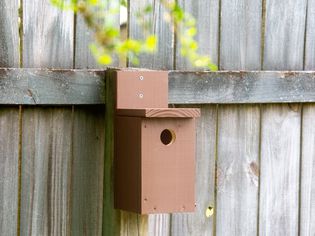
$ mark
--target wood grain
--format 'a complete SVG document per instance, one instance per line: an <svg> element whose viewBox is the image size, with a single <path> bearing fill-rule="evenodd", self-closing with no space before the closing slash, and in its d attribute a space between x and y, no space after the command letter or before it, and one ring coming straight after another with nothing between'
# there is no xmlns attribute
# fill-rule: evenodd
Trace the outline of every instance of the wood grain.
<svg viewBox="0 0 315 236"><path fill-rule="evenodd" d="M169 102L177 104L185 103L186 104L219 103L225 104L230 103L282 103L305 102L315 102L315 77L313 72L296 72L277 71L270 72L266 71L240 72L176 72L169 72Z"/></svg>
<svg viewBox="0 0 315 236"><path fill-rule="evenodd" d="M19 112L19 107L14 107L2 106L0 109L0 188L0 235L15 235L19 233L18 227L19 217L19 196L20 182L19 163L20 159L19 152L20 133ZM18 0L5 0L0 2L0 67L19 67L19 52L18 48L19 42L18 13Z"/></svg>
<svg viewBox="0 0 315 236"><path fill-rule="evenodd" d="M19 58L20 54L19 53L19 37L18 14L18 10L19 0L2 0L0 3L0 67L19 67L19 63L20 59Z"/></svg>
<svg viewBox="0 0 315 236"><path fill-rule="evenodd" d="M105 122L104 124L105 111L104 106L74 106L73 123L73 155L71 167L71 229L72 235L102 235L102 217L104 178L104 157L105 135Z"/></svg>
<svg viewBox="0 0 315 236"><path fill-rule="evenodd" d="M71 108L66 109L52 108L25 108L23 116L22 151L22 179L21 202L21 235L68 235L71 231L71 221L70 208L71 196L69 191L71 188L71 165L72 149L71 145L72 113Z"/></svg>
<svg viewBox="0 0 315 236"><path fill-rule="evenodd" d="M259 182L259 149L260 127L260 111L259 106L251 105L231 105L229 106L220 106L218 117L218 150L217 173L217 184L216 231L217 235L257 235L258 196Z"/></svg>
<svg viewBox="0 0 315 236"><path fill-rule="evenodd" d="M58 68L73 68L74 25L74 15L72 11L62 11L51 5L49 0L35 0L33 1L23 0L23 67L34 67L41 68L39 67Z"/></svg>
<svg viewBox="0 0 315 236"><path fill-rule="evenodd" d="M23 119L22 150L22 170L21 209L21 223L20 225L21 235L69 235L71 232L71 218L72 220L71 210L72 194L76 194L71 191L72 163L72 135L73 119L71 107L65 108L35 108L25 108ZM41 1L23 1L23 66L30 67L72 68L73 62L73 31L74 27L73 22L73 13L70 11L61 11L55 8L50 4L49 0Z"/></svg>
<svg viewBox="0 0 315 236"><path fill-rule="evenodd" d="M18 203L19 181L19 109L16 107L1 107L0 112L0 135L1 139L0 144L0 235L16 235L18 231L17 229L18 223Z"/></svg>
<svg viewBox="0 0 315 236"><path fill-rule="evenodd" d="M95 44L94 32L88 28L83 19L81 15L76 15L75 34L75 55L74 60L75 64L75 68L93 68L93 69L97 68L101 69L106 67L105 65L101 65L96 62L95 58L90 49L90 45ZM119 12L116 14L111 13L111 17L109 19L109 14L103 12L106 16L105 22L99 21L99 24L103 24L107 21L112 21L113 27L119 30ZM107 5L107 9L108 11L111 5L112 9L120 1L114 0L109 1L104 0L100 1ZM111 66L118 66L119 63L117 55L113 55L113 61Z"/></svg>
<svg viewBox="0 0 315 236"><path fill-rule="evenodd" d="M264 105L262 110L261 145L261 172L259 226L259 235L298 235L299 191L300 147L301 111L299 105Z"/></svg>
<svg viewBox="0 0 315 236"><path fill-rule="evenodd" d="M221 235L256 235L258 230L257 225L259 177L259 164L260 110L258 106L249 105L251 106L219 106L218 111L217 163L216 178L216 234ZM220 57L220 68L224 70L256 70L261 68L261 23L262 1L238 0L230 1L224 0L221 3L221 26ZM238 94L238 90L235 86L232 90L224 88L224 94ZM254 78L249 78L247 82L251 84ZM233 78L227 79L233 82ZM245 91L249 88L245 85ZM242 77L241 81L244 81L244 77Z"/></svg>
<svg viewBox="0 0 315 236"><path fill-rule="evenodd" d="M104 72L98 71L75 71L71 70L57 71L46 69L0 69L0 104L45 105L65 105L76 104L80 105L87 104L104 104L105 100L105 89Z"/></svg>
<svg viewBox="0 0 315 236"><path fill-rule="evenodd" d="M160 69L165 70L173 68L174 40L174 36L173 31L169 23L164 20L164 16L165 10L161 5L159 1L149 0L144 0L142 1L130 1L129 6L129 13L130 11L128 28L129 34L129 38L136 39L143 39L150 34L156 34L158 41L158 51L154 54L144 54L140 56L140 61L139 65L133 65L129 62L129 66L134 66L153 69ZM141 13L148 4L153 6L153 11L142 19L146 22L151 22L151 26L148 34L144 33L143 27L138 23L137 13Z"/></svg>
<svg viewBox="0 0 315 236"><path fill-rule="evenodd" d="M221 5L221 15L220 60L220 70L227 70L233 69L242 70L248 69L255 70L259 70L261 67L261 55L260 51L261 45L261 23L262 19L261 15L262 9L262 0L222 0Z"/></svg>
<svg viewBox="0 0 315 236"><path fill-rule="evenodd" d="M126 116L147 117L157 117L164 118L169 117L184 118L188 118L199 117L200 115L200 110L195 108L148 108L144 109L120 109L116 110L116 114L122 116Z"/></svg>
<svg viewBox="0 0 315 236"><path fill-rule="evenodd" d="M303 60L304 42L306 10L307 0L266 0L266 14L265 33L264 42L265 40L264 54L263 69L268 70L299 70L303 68Z"/></svg>
<svg viewBox="0 0 315 236"><path fill-rule="evenodd" d="M304 69L307 70L314 70L315 68L315 43L314 39L315 31L315 18L313 17L315 13L315 1L313 0L309 0L307 4L307 18L306 23L307 21L306 29L305 48L305 53L304 57L305 57L304 65Z"/></svg>
<svg viewBox="0 0 315 236"><path fill-rule="evenodd" d="M211 60L214 64L218 64L218 57L219 29L219 0L207 0L209 1L197 0L193 1L189 0L179 0L178 3L182 8L185 12L191 15L195 18L196 22L196 26L197 32L195 39L198 43L199 48L198 51L201 55L209 56ZM187 59L182 57L180 53L180 49L181 45L178 39L176 42L176 48L175 69L185 69L196 70L209 69L207 68L197 68L192 66Z"/></svg>
<svg viewBox="0 0 315 236"><path fill-rule="evenodd" d="M261 137L261 178L259 216L259 235L273 234L278 235L297 235L299 226L299 192L300 160L301 110L299 105L287 105L265 105L262 110ZM303 60L306 12L307 1L303 0L294 1L276 0L266 0L266 16L264 44L264 55L263 68L269 70L303 70Z"/></svg>
<svg viewBox="0 0 315 236"><path fill-rule="evenodd" d="M310 105L304 105L303 108L302 134L302 138L301 175L301 184L300 189L301 193L300 220L300 228L299 235L315 235L315 186L314 182L315 174L315 158L314 160L315 152L315 129L314 122L315 112L315 108L314 104Z"/></svg>
<svg viewBox="0 0 315 236"><path fill-rule="evenodd" d="M209 206L215 208L215 198L214 194L215 184L215 161L216 139L217 107L216 105L201 105L201 117L197 119L196 134L196 177L195 184L196 208L195 213L172 214L171 235L177 236L188 235L192 235L196 236L203 235L213 235L214 220L212 216L208 219L205 214L206 210Z"/></svg>

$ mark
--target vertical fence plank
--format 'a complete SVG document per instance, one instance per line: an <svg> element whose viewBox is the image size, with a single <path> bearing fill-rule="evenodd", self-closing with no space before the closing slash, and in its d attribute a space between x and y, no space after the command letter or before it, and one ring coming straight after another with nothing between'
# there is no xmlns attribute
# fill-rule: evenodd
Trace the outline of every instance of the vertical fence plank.
<svg viewBox="0 0 315 236"><path fill-rule="evenodd" d="M22 158L22 187L21 218L21 235L68 235L70 231L69 205L70 197L69 193L71 173L71 130L72 126L71 109L47 108L25 108L23 116Z"/></svg>
<svg viewBox="0 0 315 236"><path fill-rule="evenodd" d="M303 105L302 138L302 143L301 169L300 167L301 173L300 200L300 235L315 235L315 157L315 128L314 124L315 114L315 107L313 103L309 105ZM314 39L315 35L315 20L314 16L315 12L315 0L309 0L308 3L307 15L305 55L305 61L304 70L315 70L315 43Z"/></svg>
<svg viewBox="0 0 315 236"><path fill-rule="evenodd" d="M186 235L193 235L197 236L202 235L213 235L213 215L210 219L206 217L206 210L209 206L214 207L214 198L215 158L216 134L217 112L216 105L203 105L201 108L201 117L197 120L196 133L196 149L197 147L196 156L196 208L195 213L188 213L172 214L172 235L179 235L177 236Z"/></svg>
<svg viewBox="0 0 315 236"><path fill-rule="evenodd" d="M0 107L0 135L1 139L0 144L0 235L16 235L17 231L18 217L18 194L19 188L18 184L19 172L19 167L18 163L19 155L19 112L18 108Z"/></svg>
<svg viewBox="0 0 315 236"><path fill-rule="evenodd" d="M226 70L232 69L243 70L247 69L254 70L259 70L261 66L261 55L260 51L261 45L261 24L262 0L222 0L221 7L221 21L220 64L220 70L228 69Z"/></svg>
<svg viewBox="0 0 315 236"><path fill-rule="evenodd" d="M18 0L2 0L0 3L0 67L19 67L19 37L18 14Z"/></svg>
<svg viewBox="0 0 315 236"><path fill-rule="evenodd" d="M19 212L18 208L19 194L19 131L19 111L18 107L1 107L0 110L0 189L0 235L7 235L11 236L18 234L18 224ZM0 67L19 67L19 38L18 15L18 0L5 0L0 2Z"/></svg>
<svg viewBox="0 0 315 236"><path fill-rule="evenodd" d="M67 235L71 233L71 205L73 192L71 188L72 166L72 129L73 125L72 114L72 108L66 108L43 109L37 108L25 108L23 119L22 154L22 179L21 202L21 235ZM38 0L32 1L23 0L23 66L30 67L72 68L73 64L73 31L74 27L73 22L73 13L70 11L61 11L55 8L51 5L49 0L42 1Z"/></svg>
<svg viewBox="0 0 315 236"><path fill-rule="evenodd" d="M173 68L174 60L173 62L174 48L174 35L171 27L168 22L164 22L164 8L160 5L159 1L149 0L143 1L129 1L129 23L128 27L129 33L129 38L137 39L141 39L145 36L143 33L143 29L137 22L137 12L142 12L149 3L153 6L153 10L145 19L146 21L150 21L152 26L150 33L156 34L158 41L158 52L155 54L145 54L140 57L140 63L138 66L145 68L156 69L161 69L165 70ZM170 227L170 214L160 214L150 215L147 221L141 217L128 213L122 212L122 229L128 236L127 231L131 236L133 232L138 232L142 235L150 234L148 235L169 235ZM128 221L134 222L138 222L138 224L129 224ZM142 229L146 229L149 231L145 233ZM137 221L134 217L138 217Z"/></svg>
<svg viewBox="0 0 315 236"><path fill-rule="evenodd" d="M197 35L195 39L198 43L199 48L198 50L200 54L210 56L213 63L218 64L218 56L219 24L219 0L207 0L209 1L199 0L194 1L188 0L179 0L178 3L185 11L187 13L193 16L196 20ZM180 51L180 43L178 40L176 43L176 69L186 69L200 70L200 68L193 68L191 64L186 59L181 56Z"/></svg>
<svg viewBox="0 0 315 236"><path fill-rule="evenodd" d="M258 196L259 180L259 163L260 109L256 106L219 106L218 117L217 175L216 214L216 235L257 235ZM222 0L221 5L221 30L220 53L220 68L230 70L230 69L241 70L256 70L261 68L261 23L262 1L234 0L232 1Z"/></svg>
<svg viewBox="0 0 315 236"><path fill-rule="evenodd" d="M73 16L73 12L69 11L62 11L52 6L49 0L37 0L31 1L23 0L23 66L26 67L72 68L73 64L73 44L74 40L73 23L74 18Z"/></svg>
<svg viewBox="0 0 315 236"><path fill-rule="evenodd" d="M300 189L301 193L300 226L300 235L314 235L315 233L315 180L314 182L315 176L315 128L314 124L315 112L315 108L314 104L310 105L304 105L303 109L302 134L302 141L301 180L301 185Z"/></svg>
<svg viewBox="0 0 315 236"><path fill-rule="evenodd" d="M104 149L105 141L107 145L112 145L111 139L113 138L109 129L113 129L112 119L109 119L112 114L108 111L113 108L107 102L106 107L106 115L104 108L100 106L90 107L74 107L74 152L73 189L80 189L78 194L73 195L73 214L75 215L78 210L80 212L79 217L73 217L73 232L77 232L78 227L82 233L89 229L89 235L117 235L120 227L118 220L119 216L118 211L113 209L112 168L113 154L112 149L108 148ZM75 28L75 68L104 68L104 66L97 64L89 48L89 44L93 42L92 32L86 26L81 16L77 16ZM119 31L119 14L117 14L113 22ZM119 1L110 1L110 4L119 6ZM118 61L116 57L112 66L118 66ZM81 137L77 136L80 132L83 136ZM84 219L86 225L81 225ZM84 151L84 147L89 147Z"/></svg>
<svg viewBox="0 0 315 236"><path fill-rule="evenodd" d="M262 132L261 145L261 177L260 196L259 233L262 235L274 234L279 235L298 235L299 207L299 192L300 158L300 139L301 117L301 108L297 105L264 105L262 111L262 121L261 128ZM266 6L265 39L263 68L269 70L299 70L303 69L303 57L305 28L306 6L307 0L290 1L282 0L266 0Z"/></svg>
<svg viewBox="0 0 315 236"><path fill-rule="evenodd" d="M145 35L143 28L138 23L139 18L137 17L137 13L143 13L145 7L149 4L153 6L152 12L146 16L143 20L148 22L152 22L150 32L148 33L153 33L157 36L158 40L158 51L154 54L145 54L140 57L140 66L144 68L155 69L163 69L165 70L173 68L174 42L174 35L171 27L169 23L164 20L165 19L164 15L165 11L163 7L160 3L160 1L148 0L142 1L130 1L129 5L129 10L130 14L129 19L129 38L138 39L143 39Z"/></svg>
<svg viewBox="0 0 315 236"><path fill-rule="evenodd" d="M314 18L315 12L315 0L308 0L307 7L308 7L307 12L307 17L306 21L307 23L306 27L305 50L305 62L304 69L307 70L315 70L315 43L314 39L315 35L315 16Z"/></svg>
<svg viewBox="0 0 315 236"><path fill-rule="evenodd" d="M217 174L217 235L257 235L258 196L259 172L259 141L260 131L259 133L260 117L259 106L245 105L237 106L221 106L219 110L218 119L218 151Z"/></svg>
<svg viewBox="0 0 315 236"><path fill-rule="evenodd" d="M301 70L303 67L303 60L304 40L305 28L306 6L307 0L266 0L266 12L264 56L263 69L270 70Z"/></svg>
<svg viewBox="0 0 315 236"><path fill-rule="evenodd" d="M83 17L80 15L76 15L75 34L75 68L79 69L82 68L90 68L94 69L106 67L103 65L97 64L94 57L89 48L90 44L94 42L93 32L88 28L84 21ZM117 14L112 14L112 19L105 18L104 21L109 20L113 21L114 27L119 30L120 25L119 24L119 13ZM107 8L119 8L119 1L115 0L108 1L106 0L100 0L106 4L107 4ZM114 66L118 66L119 62L118 63L118 58L114 55L114 60L112 64ZM106 23L100 21L100 25Z"/></svg>
<svg viewBox="0 0 315 236"><path fill-rule="evenodd" d="M262 110L262 132L261 155L261 177L260 200L260 235L298 235L299 182L300 128L300 109L299 105L265 105Z"/></svg>
<svg viewBox="0 0 315 236"><path fill-rule="evenodd" d="M104 123L105 111L103 107L93 106L86 107L74 108L73 147L72 174L72 188L73 192L71 197L72 201L71 209L72 221L72 235L102 235L102 220L103 198L104 157L104 142L105 130Z"/></svg>
<svg viewBox="0 0 315 236"><path fill-rule="evenodd" d="M210 106L201 106L201 117L197 120L196 165L196 208L195 213L177 214L172 214L171 234L180 236L183 235L212 235L214 228L214 217L207 218L205 214L208 207L214 207L215 203L214 195L215 173L215 146L217 109L215 105ZM193 2L189 0L181 0L177 2L185 11L193 16L197 22L197 32L196 39L199 45L199 52L203 55L209 55L213 63L218 63L219 14L219 0L204 1L200 0ZM200 70L200 68L195 68L184 58L180 54L180 42L176 42L176 48L175 69L181 69Z"/></svg>

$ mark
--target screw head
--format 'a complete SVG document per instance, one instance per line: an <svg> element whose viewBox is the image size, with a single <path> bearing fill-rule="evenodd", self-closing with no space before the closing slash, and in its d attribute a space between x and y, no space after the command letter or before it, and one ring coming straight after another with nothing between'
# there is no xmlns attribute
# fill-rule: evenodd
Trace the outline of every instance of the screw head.
<svg viewBox="0 0 315 236"><path fill-rule="evenodd" d="M139 96L140 100L141 99L144 97L143 93L140 93Z"/></svg>
<svg viewBox="0 0 315 236"><path fill-rule="evenodd" d="M143 78L145 77L141 76L138 78L142 81L145 79Z"/></svg>

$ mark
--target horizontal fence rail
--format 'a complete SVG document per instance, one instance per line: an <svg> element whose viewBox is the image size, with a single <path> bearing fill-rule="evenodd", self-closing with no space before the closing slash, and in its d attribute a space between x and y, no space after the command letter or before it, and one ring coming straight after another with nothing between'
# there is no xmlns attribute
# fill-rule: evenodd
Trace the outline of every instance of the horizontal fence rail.
<svg viewBox="0 0 315 236"><path fill-rule="evenodd" d="M169 71L169 103L174 104L241 104L264 103L300 103L315 102L315 72L311 71L232 71L210 72L197 72ZM0 68L0 104L47 105L73 105L96 104L105 104L105 70L62 70L40 69L14 69Z"/></svg>

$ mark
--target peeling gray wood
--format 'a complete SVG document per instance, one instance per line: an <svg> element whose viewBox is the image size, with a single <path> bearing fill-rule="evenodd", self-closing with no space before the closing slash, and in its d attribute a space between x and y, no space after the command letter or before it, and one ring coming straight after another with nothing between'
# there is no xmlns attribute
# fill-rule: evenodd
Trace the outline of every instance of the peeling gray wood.
<svg viewBox="0 0 315 236"><path fill-rule="evenodd" d="M292 105L263 105L262 111L261 144L261 167L260 194L259 235L298 235L299 193L300 145L301 115L301 111L300 106L296 104Z"/></svg>
<svg viewBox="0 0 315 236"><path fill-rule="evenodd" d="M66 70L62 71L39 69L0 69L0 104L14 104L37 105L45 105L50 104L54 105L71 104L104 104L105 98L105 83L104 72L88 71L80 71Z"/></svg>
<svg viewBox="0 0 315 236"><path fill-rule="evenodd" d="M305 33L305 21L307 0L266 0L266 15L265 38L264 56L263 69L268 70L299 70L303 68L304 37Z"/></svg>
<svg viewBox="0 0 315 236"><path fill-rule="evenodd" d="M197 33L195 38L198 43L198 52L202 55L209 56L211 60L214 64L218 64L218 60L219 20L219 0L209 0L205 1L201 0L197 0L193 1L189 0L179 0L178 3L183 9L187 13L192 15L196 20L196 25ZM180 43L177 39L176 46L176 63L175 68L179 70L184 69L196 70L200 70L200 68L193 67L187 59L182 57L180 51ZM209 69L208 67L204 69Z"/></svg>
<svg viewBox="0 0 315 236"><path fill-rule="evenodd" d="M72 68L73 64L74 26L74 15L72 11L62 11L51 4L49 0L32 0L34 1L23 0L23 67L63 68Z"/></svg>
<svg viewBox="0 0 315 236"><path fill-rule="evenodd" d="M210 206L214 208L215 206L215 198L214 194L215 188L215 165L216 133L217 105L205 105L200 107L201 109L201 117L197 119L196 132L196 187L195 191L196 201L196 209L194 213L187 213L173 214L172 216L171 235L177 236L188 235L198 236L203 235L213 235L214 218L213 214L210 218L206 218L206 209Z"/></svg>
<svg viewBox="0 0 315 236"><path fill-rule="evenodd" d="M188 104L213 103L282 103L305 102L315 102L315 74L311 72L244 72L169 72L169 102L179 104L183 103Z"/></svg>
<svg viewBox="0 0 315 236"><path fill-rule="evenodd" d="M300 187L301 195L300 222L300 235L315 235L315 157L315 128L314 124L315 114L315 105L313 104L311 105L304 105L303 108L302 146L301 167L301 185Z"/></svg>
<svg viewBox="0 0 315 236"><path fill-rule="evenodd" d="M129 1L129 8L130 13L128 29L129 31L129 38L136 39L143 39L150 34L156 34L158 41L158 51L154 54L144 54L140 56L140 66L144 68L157 69L161 69L165 70L173 68L174 42L174 35L171 27L169 23L164 20L165 9L161 6L160 1L148 0L143 1ZM153 6L152 12L143 18L143 22L151 22L151 26L148 33L144 33L143 27L137 23L137 13L142 13L144 9L148 4ZM131 65L133 63L128 63Z"/></svg>
<svg viewBox="0 0 315 236"><path fill-rule="evenodd" d="M18 107L0 107L0 138L1 136L0 145L0 235L17 235L18 216L18 212L19 170L19 111Z"/></svg>
<svg viewBox="0 0 315 236"><path fill-rule="evenodd" d="M241 70L249 69L254 70L259 70L261 67L261 24L262 0L222 0L221 5L221 38L220 45L220 70L228 70L232 69Z"/></svg>
<svg viewBox="0 0 315 236"><path fill-rule="evenodd" d="M102 235L102 217L104 177L104 159L105 129L104 125L105 111L104 106L75 106L74 108L73 141L73 157L71 167L71 224L71 229L72 235Z"/></svg>
<svg viewBox="0 0 315 236"><path fill-rule="evenodd" d="M259 179L259 148L260 126L260 111L259 106L247 105L236 105L223 106L219 106L218 119L218 147L217 174L216 178L217 182L216 231L216 235L257 235L257 230L258 199Z"/></svg>
<svg viewBox="0 0 315 236"><path fill-rule="evenodd" d="M18 15L18 10L19 0L1 0L0 3L0 67L19 67L19 36Z"/></svg>
<svg viewBox="0 0 315 236"><path fill-rule="evenodd" d="M307 23L306 27L305 52L305 62L304 69L307 70L315 70L315 39L314 41L315 33L315 16L314 18L315 12L315 0L308 0L307 7Z"/></svg>
<svg viewBox="0 0 315 236"><path fill-rule="evenodd" d="M72 113L71 108L66 109L52 108L25 108L23 113L22 158L22 179L21 202L21 235L69 235L71 231L71 217L70 213L71 196L70 192L71 188L72 151L71 145Z"/></svg>

